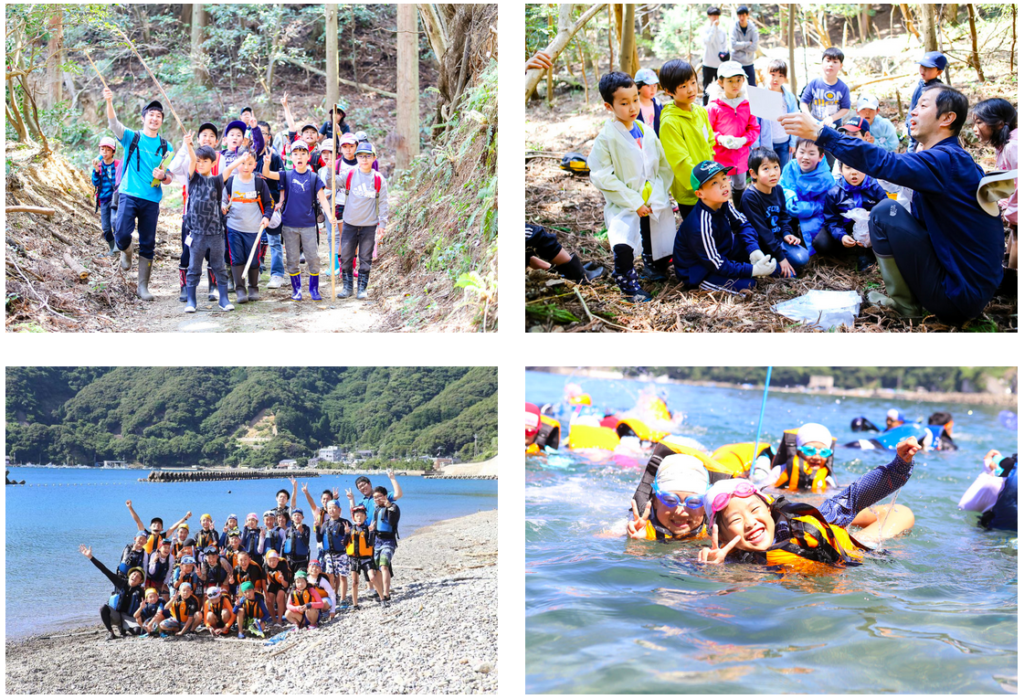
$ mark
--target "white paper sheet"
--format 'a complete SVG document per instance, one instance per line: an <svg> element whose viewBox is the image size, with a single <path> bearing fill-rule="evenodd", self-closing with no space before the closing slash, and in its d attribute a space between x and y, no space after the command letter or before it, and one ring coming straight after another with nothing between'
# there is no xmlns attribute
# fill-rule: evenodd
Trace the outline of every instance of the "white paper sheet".
<svg viewBox="0 0 1024 699"><path fill-rule="evenodd" d="M768 89L751 86L747 86L747 90L751 113L757 117L772 120L776 120L787 112L782 92L774 92Z"/></svg>

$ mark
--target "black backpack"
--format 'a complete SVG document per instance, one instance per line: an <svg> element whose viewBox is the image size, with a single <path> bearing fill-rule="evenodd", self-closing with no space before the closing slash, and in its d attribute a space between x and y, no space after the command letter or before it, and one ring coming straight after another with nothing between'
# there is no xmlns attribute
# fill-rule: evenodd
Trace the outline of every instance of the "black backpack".
<svg viewBox="0 0 1024 699"><path fill-rule="evenodd" d="M140 172L141 164L141 159L139 153L139 146L141 135L140 131L135 131L133 138L129 146L128 151L124 160L124 167L127 167L134 152L136 159L136 169ZM158 151L161 162L166 155L169 149L168 142L162 136L158 136L160 143Z"/></svg>

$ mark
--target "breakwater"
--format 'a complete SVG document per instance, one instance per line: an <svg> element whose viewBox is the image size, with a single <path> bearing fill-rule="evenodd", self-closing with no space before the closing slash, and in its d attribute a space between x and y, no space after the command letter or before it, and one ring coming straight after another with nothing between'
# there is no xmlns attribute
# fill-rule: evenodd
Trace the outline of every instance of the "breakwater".
<svg viewBox="0 0 1024 699"><path fill-rule="evenodd" d="M304 478L320 477L316 470L274 470L252 469L232 469L225 470L174 471L156 470L150 472L147 478L138 480L142 482L169 483L174 482L201 482L237 480Z"/></svg>

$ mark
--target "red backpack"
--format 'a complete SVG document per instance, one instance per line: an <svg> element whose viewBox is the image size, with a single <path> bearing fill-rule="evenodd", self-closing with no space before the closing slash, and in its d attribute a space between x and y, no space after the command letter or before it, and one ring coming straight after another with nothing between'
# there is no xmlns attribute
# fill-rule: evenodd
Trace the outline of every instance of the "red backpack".
<svg viewBox="0 0 1024 699"><path fill-rule="evenodd" d="M383 178L380 173L374 170L373 172L374 180L374 186L376 194L375 199L375 214L379 216L379 201ZM350 194L352 177L356 169L352 169L347 173L345 183L346 205Z"/></svg>

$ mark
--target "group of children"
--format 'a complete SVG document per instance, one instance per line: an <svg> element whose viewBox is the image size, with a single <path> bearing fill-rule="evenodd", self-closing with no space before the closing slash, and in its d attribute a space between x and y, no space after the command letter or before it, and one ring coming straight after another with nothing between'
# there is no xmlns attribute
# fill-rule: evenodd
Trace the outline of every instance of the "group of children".
<svg viewBox="0 0 1024 699"><path fill-rule="evenodd" d="M219 532L210 514L201 515L201 529L191 533L188 523L191 511L165 531L162 518L154 517L147 530L128 499L126 505L139 530L132 543L126 545L114 572L93 557L91 548L82 545L79 550L111 581L115 590L99 612L111 640L116 626L121 635L160 637L166 635L185 636L204 628L217 637L231 634L265 637L272 626L314 629L346 611L358 609L360 573L376 593L379 604L386 607L391 599L392 560L396 549L401 512L395 501L403 495L393 473L388 471L393 490L380 486L374 488L364 475L356 479L356 487L363 499L357 503L351 490L346 491L351 521L343 518L337 489L323 491L318 506L304 484L302 488L312 511L312 528L304 522L304 512L296 507L296 482L293 478L290 505L288 490L278 490L276 507L263 513L263 527L256 513L250 513L241 526L237 516L231 513ZM314 532L316 548L310 544Z"/></svg>
<svg viewBox="0 0 1024 699"><path fill-rule="evenodd" d="M309 297L320 301L320 224L326 222L342 283L336 297L365 299L376 246L388 221L388 186L376 160L376 151L364 132L351 133L342 104L331 109L329 119L321 128L310 122L299 127L291 114L285 94L283 101L288 128L272 140L269 122L257 120L251 107L242 108L239 119L230 121L222 131L210 121L185 134L182 148L176 152L161 138L166 157L153 173L153 188L159 187L166 175L183 184L184 214L181 232L182 252L179 264L180 301L185 303L185 313L195 312L204 258L209 276L208 299L227 312L234 309L228 294L234 290L238 304L259 300L259 279L268 246L271 252L269 289L284 286L286 267L294 301L302 300L300 264L307 264ZM121 249L122 269L130 269L130 238L127 251L114 243L124 170L132 167L132 157L116 160L117 140L102 138L99 158L94 161L92 177L104 237L113 256ZM144 282L140 275L139 296L151 301L147 286L152 257L150 252ZM142 118L164 109L156 100L145 107ZM107 88L103 94L109 105L113 95ZM353 290L357 264L358 288ZM332 181L336 187L332 206Z"/></svg>
<svg viewBox="0 0 1024 699"><path fill-rule="evenodd" d="M836 160L815 141L788 135L779 122L754 116L747 95L750 72L736 60L726 60L717 67L717 79L707 86L707 108L702 105L697 73L687 61L676 59L666 62L658 73L644 68L633 77L617 71L602 76L598 89L611 116L596 138L587 162L591 180L605 198L604 216L614 260L614 281L628 300L650 301L639 280L666 281L670 262L685 287L749 294L760 276L796 277L814 255L854 261L859 272L876 263L868 230L868 215L880 201L892 198L909 209L912 191L877 179ZM826 126L893 152L901 147L893 124L879 113L879 100L870 94L860 95L853 114L850 91L839 77L845 55L837 48L827 48L822 55L821 76L811 80L798 98L787 89L788 66L784 60L769 61L762 86L779 94L786 113L807 112ZM1016 169L1016 109L1004 99L990 99L976 105L972 113L978 140L996 147L1001 169ZM922 90L938 80L947 60L941 53L929 52L919 62L920 80L907 112L912 112ZM1016 268L1016 192L1003 206L1004 219L1011 225L1010 266ZM656 99L659 86L672 100L662 107ZM638 252L643 262L639 275L634 264ZM676 228L675 210L683 222Z"/></svg>

